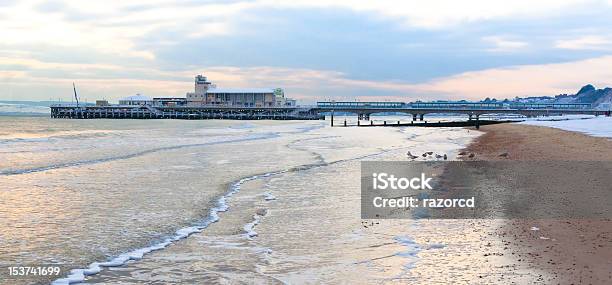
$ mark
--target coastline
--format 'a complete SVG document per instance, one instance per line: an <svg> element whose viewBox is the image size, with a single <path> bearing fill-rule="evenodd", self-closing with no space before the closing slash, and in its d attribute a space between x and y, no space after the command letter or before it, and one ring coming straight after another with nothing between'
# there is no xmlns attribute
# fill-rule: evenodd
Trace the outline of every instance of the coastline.
<svg viewBox="0 0 612 285"><path fill-rule="evenodd" d="M508 241L507 253L518 267L528 267L538 269L544 273L532 282L571 284L602 284L612 281L612 262L609 258L612 254L612 221L608 218L591 218L587 219L506 219L498 229L496 234L499 239ZM485 133L474 140L464 151L463 160L474 160L497 161L507 160L524 161L612 161L612 140L606 138L594 137L579 133L546 127L517 124L504 124L484 127L479 130ZM555 198L553 203L560 203L568 198L588 203L597 199L612 200L612 193L594 191L586 192L580 188L579 180L571 188L582 191L552 193ZM584 179L599 179L594 175L585 172ZM554 175L545 179L555 179Z"/></svg>

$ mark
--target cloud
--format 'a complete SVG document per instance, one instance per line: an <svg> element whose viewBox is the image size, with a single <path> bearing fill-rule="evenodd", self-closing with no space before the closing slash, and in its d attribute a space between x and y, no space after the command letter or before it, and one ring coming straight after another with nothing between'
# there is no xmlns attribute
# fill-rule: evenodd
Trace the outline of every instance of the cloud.
<svg viewBox="0 0 612 285"><path fill-rule="evenodd" d="M113 54L125 57L134 57L152 60L156 58L151 50L142 49L138 44L139 39L146 35L165 29L186 37L202 37L229 34L230 24L238 13L253 5L248 2L231 3L227 4L181 5L171 1L137 1L129 0L125 1L88 2L76 1L57 1L40 3L36 1L22 1L4 10L0 10L0 27L0 37L5 45L35 46L40 45L59 47L79 47L83 49L91 49L101 53ZM146 2L147 8L142 7Z"/></svg>
<svg viewBox="0 0 612 285"><path fill-rule="evenodd" d="M202 71L221 86L252 87L283 87L296 97L307 99L326 97L347 98L387 98L395 100L501 97L568 92L587 82L606 84L610 76L599 62L609 63L607 56L584 61L576 59L598 56L610 46L609 37L587 36L556 41L564 29L594 25L602 33L610 30L605 19L592 22L586 20L570 21L576 11L591 10L604 15L601 1L525 1L411 1L303 0L204 1L134 0L91 2L60 0L50 2L27 0L16 2L0 0L0 91L9 89L17 96L41 96L45 98L63 96L73 80L92 97L118 98L138 92L158 96L180 96L192 89L192 77ZM558 54L531 53L539 47L538 39L545 40L547 50L554 41ZM575 61L562 64L538 64L493 68L510 64L541 63L561 59ZM565 24L549 28L547 19L553 18ZM582 49L597 50L601 53L576 53ZM527 31L533 23L540 24L536 32ZM596 28L588 34L599 34Z"/></svg>
<svg viewBox="0 0 612 285"><path fill-rule="evenodd" d="M141 93L153 96L182 96L193 89L192 77L203 72L197 69L187 69L176 71L165 71L157 69L134 67L125 67L109 64L79 64L55 62L45 62L41 60L5 58L0 57L0 69L8 71L0 72L0 83L13 94L11 99L21 99L32 94L40 94L39 100L61 97L66 98L71 94L66 91L73 81L79 85L80 93L89 98L103 98L114 100L130 94ZM404 96L404 99L410 98L406 92L413 90L412 85L399 82L351 79L344 73L335 71L261 66L257 67L239 67L218 66L205 69L203 73L219 86L226 87L281 87L286 89L289 96L310 102L327 97L342 98L347 100L361 97L368 94L380 97L386 95ZM139 74L140 78L130 78L129 74Z"/></svg>
<svg viewBox="0 0 612 285"><path fill-rule="evenodd" d="M508 39L507 37L499 36L488 36L481 39L485 42L493 46L486 51L495 52L512 52L520 50L525 48L529 45L527 42L515 40Z"/></svg>
<svg viewBox="0 0 612 285"><path fill-rule="evenodd" d="M557 48L563 49L578 50L612 50L612 39L603 36L593 35L586 36L582 36L577 38L571 39L560 40L556 41L555 46Z"/></svg>
<svg viewBox="0 0 612 285"><path fill-rule="evenodd" d="M102 52L148 59L155 59L155 53L138 46L138 39L167 29L178 35L195 38L229 35L247 31L246 23L240 23L243 18L258 18L258 12L274 9L301 9L312 8L322 10L333 8L353 11L369 18L398 22L400 26L422 28L452 28L457 25L495 19L508 19L555 16L564 11L575 9L586 3L600 3L586 0L554 0L531 1L525 0L503 1L457 1L445 0L423 1L402 1L380 0L376 1L342 0L331 1L319 0L298 0L290 1L268 0L215 2L198 2L158 0L143 1L135 0L91 2L85 3L81 1L61 1L43 2L30 0L20 2L10 7L10 12L0 19L0 36L5 44L75 46L92 49ZM262 19L270 21L275 19Z"/></svg>
<svg viewBox="0 0 612 285"><path fill-rule="evenodd" d="M501 18L525 18L554 16L568 9L574 9L582 5L590 3L597 3L596 1L572 0L542 0L538 1L524 0L505 1L485 0L468 0L464 1L442 0L425 1L413 0L400 1L388 0L369 1L353 0L338 0L334 1L318 0L297 0L289 1L264 0L260 2L279 6L308 7L319 7L323 8L340 7L381 17L396 19L406 26L426 28L438 28Z"/></svg>
<svg viewBox="0 0 612 285"><path fill-rule="evenodd" d="M360 96L356 94L356 98L379 98L407 101L419 99L429 100L446 99L458 100L463 99L479 100L487 97L506 98L512 98L516 96L529 96L552 95L575 92L583 85L590 83L600 86L612 86L612 56L604 56L583 60L550 64L525 65L486 69L478 71L460 73L452 76L439 78L416 84L404 82L351 79L341 72L308 70L282 69L271 68L236 70L218 70L220 78L224 74L240 74L246 87L251 74L259 74L254 81L277 82L283 86L314 91L322 89L352 90L368 90L380 93L380 96ZM283 74L287 75L285 80L275 78L283 78ZM310 93L314 98L318 93Z"/></svg>
<svg viewBox="0 0 612 285"><path fill-rule="evenodd" d="M60 12L66 8L65 4L63 2L59 1L46 1L37 5L35 8L37 10L44 13L49 13Z"/></svg>
<svg viewBox="0 0 612 285"><path fill-rule="evenodd" d="M458 99L482 99L486 97L507 98L523 96L553 95L563 93L572 93L581 86L590 83L600 86L611 86L612 71L608 67L612 65L612 55L584 60L555 64L527 65L488 69L471 72L466 72L417 84L394 81L353 79L341 72L325 70L271 67L251 67L245 68L221 66L206 68L205 73L217 86L230 87L281 87L286 89L288 95L309 102L327 98L334 98L338 100L371 99L410 101L415 100ZM44 63L34 61L22 63L35 69L50 68L75 72L73 79L59 78L50 76L33 78L27 71L4 71L0 76L5 78L4 84L10 85L14 94L32 93L32 79L46 88L45 98L63 96L73 80L89 98L101 98L114 99L139 92L153 96L182 96L193 88L191 78L203 70L185 70L172 72L155 70L133 69L128 72L149 72L148 76L159 79L101 78L79 77L78 71L84 68L93 68L114 70L117 66Z"/></svg>
<svg viewBox="0 0 612 285"><path fill-rule="evenodd" d="M612 86L612 70L608 67L612 65L612 55L583 60L561 63L534 65L527 65L488 69L474 72L467 72L445 78L436 79L424 84L419 84L417 88L431 92L441 92L455 94L459 97L473 99L481 99L486 97L509 98L520 96L554 95L564 93L572 93L585 84L592 83L598 86Z"/></svg>

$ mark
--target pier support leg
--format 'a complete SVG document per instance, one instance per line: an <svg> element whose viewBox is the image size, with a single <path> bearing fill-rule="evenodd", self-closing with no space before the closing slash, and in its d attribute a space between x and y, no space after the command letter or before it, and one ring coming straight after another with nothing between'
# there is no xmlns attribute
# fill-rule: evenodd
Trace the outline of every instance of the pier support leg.
<svg viewBox="0 0 612 285"><path fill-rule="evenodd" d="M420 114L419 116L419 120L422 121L424 120L424 114Z"/></svg>
<svg viewBox="0 0 612 285"><path fill-rule="evenodd" d="M417 119L417 114L413 114L413 118L412 121L416 121Z"/></svg>
<svg viewBox="0 0 612 285"><path fill-rule="evenodd" d="M332 110L331 113L331 127L335 126L334 125L334 110Z"/></svg>
<svg viewBox="0 0 612 285"><path fill-rule="evenodd" d="M344 123L344 127L348 126L347 125L347 122L345 118Z"/></svg>

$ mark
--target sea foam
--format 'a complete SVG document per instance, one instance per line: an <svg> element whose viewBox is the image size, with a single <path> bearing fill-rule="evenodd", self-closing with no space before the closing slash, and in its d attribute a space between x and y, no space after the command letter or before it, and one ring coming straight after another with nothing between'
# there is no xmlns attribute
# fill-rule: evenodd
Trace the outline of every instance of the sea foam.
<svg viewBox="0 0 612 285"><path fill-rule="evenodd" d="M186 238L192 234L200 232L211 224L220 221L219 213L229 211L229 206L227 203L228 198L240 191L242 184L256 179L263 178L288 172L284 170L246 177L234 182L230 185L229 190L226 194L218 198L214 207L210 209L209 214L205 219L196 225L179 229L171 236L158 243L147 247L136 249L126 253L121 254L106 262L96 262L92 263L86 268L75 269L71 270L67 277L58 279L52 282L53 285L58 285L78 283L85 281L85 277L99 273L105 267L116 267L121 266L132 260L140 260L148 253L165 248L174 242ZM249 237L253 237L258 234L252 229L259 223L259 219L264 215L259 213L254 216L254 221L244 226L244 229Z"/></svg>

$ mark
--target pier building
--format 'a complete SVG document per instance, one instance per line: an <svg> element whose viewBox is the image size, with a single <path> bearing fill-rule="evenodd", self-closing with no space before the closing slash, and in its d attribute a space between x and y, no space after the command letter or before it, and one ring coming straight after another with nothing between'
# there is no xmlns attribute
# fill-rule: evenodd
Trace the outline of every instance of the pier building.
<svg viewBox="0 0 612 285"><path fill-rule="evenodd" d="M177 97L171 98L166 97L160 98L162 97L158 98L153 98L154 106L184 106L188 103L187 102L186 98L181 97Z"/></svg>
<svg viewBox="0 0 612 285"><path fill-rule="evenodd" d="M136 95L123 98L119 100L119 105L131 105L129 106L136 105L153 105L154 100L149 97L140 94L136 94Z"/></svg>
<svg viewBox="0 0 612 285"><path fill-rule="evenodd" d="M297 105L295 100L284 97L284 91L280 88L219 88L202 75L196 75L194 82L194 92L190 92L186 94L187 106L214 106L237 107L289 107Z"/></svg>

